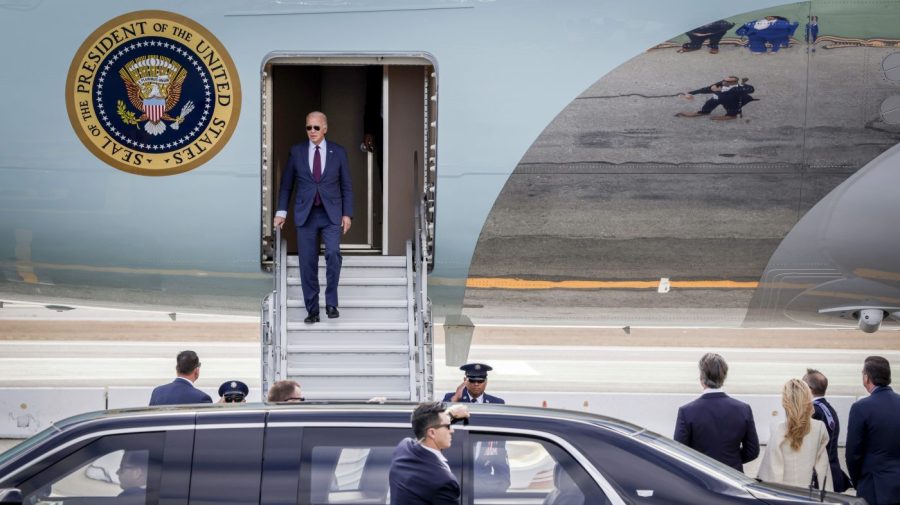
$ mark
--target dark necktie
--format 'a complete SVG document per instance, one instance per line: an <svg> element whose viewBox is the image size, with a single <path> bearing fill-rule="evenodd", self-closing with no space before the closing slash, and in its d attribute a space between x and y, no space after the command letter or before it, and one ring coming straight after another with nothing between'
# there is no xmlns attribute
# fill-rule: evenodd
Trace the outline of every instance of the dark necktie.
<svg viewBox="0 0 900 505"><path fill-rule="evenodd" d="M316 183L320 182L322 174L321 160L319 148L320 146L316 145L314 154L313 163L313 178ZM314 201L314 206L321 206L321 199L317 189Z"/></svg>

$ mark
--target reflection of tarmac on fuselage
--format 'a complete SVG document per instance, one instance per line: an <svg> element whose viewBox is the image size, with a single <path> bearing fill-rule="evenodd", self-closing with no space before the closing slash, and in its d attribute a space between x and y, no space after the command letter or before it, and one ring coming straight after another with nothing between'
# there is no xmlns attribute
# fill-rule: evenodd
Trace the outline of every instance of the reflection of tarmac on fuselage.
<svg viewBox="0 0 900 505"><path fill-rule="evenodd" d="M502 190L482 231L469 273L469 277L564 281L703 281L758 282L777 247L809 209L861 168L899 141L900 127L886 123L878 116L879 104L899 91L885 79L880 65L865 64L888 56L900 39L853 39L820 35L816 46L843 50L808 54L802 41L762 57L747 50L737 38L722 38L718 55L705 49L679 54L680 43L666 42L625 63L592 85L556 117L527 152ZM671 289L667 294L654 289L621 289L606 287L589 290L544 289L538 290L482 289L470 285L466 302L481 319L545 310L548 318L600 319L635 324L696 324L705 317L714 325L741 324L755 288ZM700 109L708 95L689 101L671 95L707 86L728 76L748 77L758 101L744 107L743 117L727 122L707 120L725 113L720 107L707 117L674 117L676 113Z"/></svg>
<svg viewBox="0 0 900 505"><path fill-rule="evenodd" d="M870 47L877 48L900 47L900 39L880 38L854 38L825 35L816 37L816 47L827 50L857 47ZM720 46L724 45L742 47L747 46L747 41L742 38L731 37L722 39L719 43ZM656 50L676 48L680 48L682 44L674 41L669 41L650 47L647 52ZM790 46L796 46L804 43L802 40L790 37Z"/></svg>

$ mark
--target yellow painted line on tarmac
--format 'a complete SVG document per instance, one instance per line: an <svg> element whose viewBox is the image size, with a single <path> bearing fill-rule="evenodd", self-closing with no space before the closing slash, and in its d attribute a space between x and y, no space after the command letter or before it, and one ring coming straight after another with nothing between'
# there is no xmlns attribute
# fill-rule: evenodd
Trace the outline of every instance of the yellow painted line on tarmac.
<svg viewBox="0 0 900 505"><path fill-rule="evenodd" d="M500 278L474 277L468 279L466 284L467 288L482 289L507 289L530 290L555 289L657 289L659 285L659 280L645 281L601 281L569 280L557 281L529 280L513 278ZM758 287L758 281L703 280L685 281L677 281L669 280L670 288L691 289L754 289Z"/></svg>

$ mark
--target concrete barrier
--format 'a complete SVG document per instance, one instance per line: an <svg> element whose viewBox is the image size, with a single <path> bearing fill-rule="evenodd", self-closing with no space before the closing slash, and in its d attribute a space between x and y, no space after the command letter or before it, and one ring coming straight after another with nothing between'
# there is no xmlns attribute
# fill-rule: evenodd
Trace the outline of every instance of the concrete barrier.
<svg viewBox="0 0 900 505"><path fill-rule="evenodd" d="M26 438L44 429L54 422L79 414L106 408L106 390L102 387L95 388L0 388L0 438Z"/></svg>

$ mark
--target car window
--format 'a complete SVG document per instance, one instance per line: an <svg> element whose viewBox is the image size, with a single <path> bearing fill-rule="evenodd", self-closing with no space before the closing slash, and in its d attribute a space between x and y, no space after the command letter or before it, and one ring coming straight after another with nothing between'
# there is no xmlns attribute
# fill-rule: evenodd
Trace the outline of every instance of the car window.
<svg viewBox="0 0 900 505"><path fill-rule="evenodd" d="M409 429L373 428L339 429L319 428L306 428L303 434L303 447L301 455L301 472L300 503L309 503L313 505L347 504L389 504L389 484L388 479L393 452L399 442L413 433Z"/></svg>
<svg viewBox="0 0 900 505"><path fill-rule="evenodd" d="M89 504L154 505L158 503L164 433L141 433L102 437L53 462L19 484L25 503L32 504L48 503L68 505Z"/></svg>
<svg viewBox="0 0 900 505"><path fill-rule="evenodd" d="M472 502L477 505L511 504L524 505L601 505L608 502L604 493L570 454L551 442L534 438L489 434L473 434L469 436L466 450L471 476Z"/></svg>
<svg viewBox="0 0 900 505"><path fill-rule="evenodd" d="M222 427L198 429L195 434L190 487L190 505L254 505L259 503L262 467L263 429L255 427L236 427Z"/></svg>

